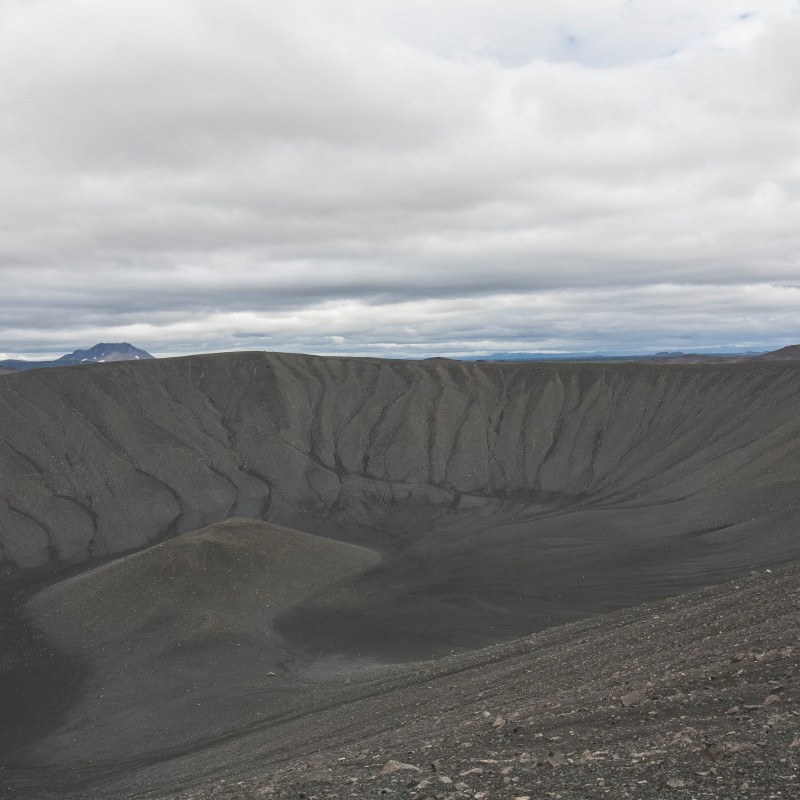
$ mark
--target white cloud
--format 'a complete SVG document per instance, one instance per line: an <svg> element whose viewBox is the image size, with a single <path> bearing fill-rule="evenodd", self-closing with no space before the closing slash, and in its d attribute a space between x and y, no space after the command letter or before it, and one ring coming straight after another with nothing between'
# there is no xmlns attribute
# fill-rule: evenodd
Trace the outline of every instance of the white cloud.
<svg viewBox="0 0 800 800"><path fill-rule="evenodd" d="M793 308L800 277L800 18L795 2L630 2L523 3L519 0L418 3L303 0L288 10L248 0L191 2L41 0L0 4L0 168L4 189L0 202L0 347L29 355L124 338L162 353L244 346L338 352L462 352L535 347L590 350L631 342L655 346L690 336L707 343L777 342L799 338ZM757 297L781 306L776 318Z"/></svg>

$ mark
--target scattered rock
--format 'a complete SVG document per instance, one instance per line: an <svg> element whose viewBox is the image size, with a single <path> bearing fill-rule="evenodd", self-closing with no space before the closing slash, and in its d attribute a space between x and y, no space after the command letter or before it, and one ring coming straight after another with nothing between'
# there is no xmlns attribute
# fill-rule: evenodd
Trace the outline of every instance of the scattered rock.
<svg viewBox="0 0 800 800"><path fill-rule="evenodd" d="M730 742L711 742L706 744L701 754L701 760L705 762L714 762L729 758L731 758L743 749L738 743Z"/></svg>
<svg viewBox="0 0 800 800"><path fill-rule="evenodd" d="M620 703L626 708L645 702L646 698L640 691L633 691L620 697Z"/></svg>
<svg viewBox="0 0 800 800"><path fill-rule="evenodd" d="M420 768L414 765L397 761L398 760L389 760L384 766L381 771L383 775L405 770L406 771L412 771L421 772Z"/></svg>
<svg viewBox="0 0 800 800"><path fill-rule="evenodd" d="M548 757L539 763L539 767L546 770L564 766L568 763L566 759L561 753L550 753Z"/></svg>
<svg viewBox="0 0 800 800"><path fill-rule="evenodd" d="M323 770L316 770L306 774L299 779L296 783L297 786L304 786L315 783L326 784L332 783L333 779L332 775L329 771Z"/></svg>

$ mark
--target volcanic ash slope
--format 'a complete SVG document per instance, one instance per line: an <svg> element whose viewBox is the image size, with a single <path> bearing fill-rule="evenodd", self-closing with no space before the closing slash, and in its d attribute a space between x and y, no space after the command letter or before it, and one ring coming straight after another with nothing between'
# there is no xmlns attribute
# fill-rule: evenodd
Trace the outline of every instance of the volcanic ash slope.
<svg viewBox="0 0 800 800"><path fill-rule="evenodd" d="M232 518L55 584L35 595L26 606L31 623L44 632L51 644L89 666L88 684L64 727L42 742L33 756L45 762L113 758L156 750L161 755L185 744L206 741L276 711L292 677L304 663L272 628L275 615L330 585L376 565L380 557L370 550L254 520Z"/></svg>
<svg viewBox="0 0 800 800"><path fill-rule="evenodd" d="M13 575L34 568L55 568L125 552L235 516L258 518L359 543L395 543L403 537L389 527L402 510L417 535L432 517L457 509L486 508L493 520L540 512L539 531L564 528L549 512L600 510L611 513L578 517L571 530L595 528L594 539L623 528L654 539L684 535L742 543L769 527L772 547L794 558L800 459L800 417L796 414L800 367L796 362L694 365L413 362L255 353L239 353L73 367L5 376L0 383L0 569Z"/></svg>
<svg viewBox="0 0 800 800"><path fill-rule="evenodd" d="M345 590L337 585L286 609L273 625L298 650L391 662L426 659L517 637L557 624L686 591L800 558L800 415L800 365L792 361L702 365L417 362L257 353L238 353L82 366L5 376L0 383L0 568L11 582L141 548L235 516L255 518L381 551L384 560Z"/></svg>

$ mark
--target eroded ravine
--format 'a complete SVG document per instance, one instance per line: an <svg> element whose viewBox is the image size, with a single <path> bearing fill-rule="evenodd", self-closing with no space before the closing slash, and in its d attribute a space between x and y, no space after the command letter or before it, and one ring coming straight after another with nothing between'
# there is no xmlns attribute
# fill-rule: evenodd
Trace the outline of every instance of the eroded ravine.
<svg viewBox="0 0 800 800"><path fill-rule="evenodd" d="M244 353L51 370L2 377L0 385L0 556L6 573L128 551L236 515L268 519L306 530L364 537L402 504L416 505L435 516L462 503L509 501L557 507L604 503L649 505L685 502L705 507L699 519L686 519L685 533L736 524L764 513L791 512L796 498L799 421L795 412L800 369L782 364L682 365L513 364L385 361Z"/></svg>

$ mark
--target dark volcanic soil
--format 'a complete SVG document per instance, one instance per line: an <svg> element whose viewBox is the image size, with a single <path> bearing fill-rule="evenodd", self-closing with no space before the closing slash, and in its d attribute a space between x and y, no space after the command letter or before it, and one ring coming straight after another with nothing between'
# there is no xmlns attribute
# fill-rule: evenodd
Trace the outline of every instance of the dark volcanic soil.
<svg viewBox="0 0 800 800"><path fill-rule="evenodd" d="M83 664L48 644L44 635L24 621L21 609L25 593L11 593L0 598L0 710L0 767L29 762L26 753L41 738L64 721L70 708L80 695L87 671Z"/></svg>
<svg viewBox="0 0 800 800"><path fill-rule="evenodd" d="M230 796L404 797L645 796L790 796L795 778L797 568L800 551L800 365L789 362L712 365L415 363L258 354L231 354L7 374L0 383L0 567L5 571L1 633L0 793L21 797L178 797L202 791ZM622 609L734 579L741 582L648 608ZM81 575L67 573L136 549Z"/></svg>
<svg viewBox="0 0 800 800"><path fill-rule="evenodd" d="M0 773L5 796L21 798L369 798L623 797L638 798L785 798L798 796L800 753L800 568L792 567L662 602L568 625L474 653L305 686L260 721L239 732L180 751L103 763L76 762L46 769Z"/></svg>
<svg viewBox="0 0 800 800"><path fill-rule="evenodd" d="M379 559L372 551L254 520L234 519L186 535L55 584L35 594L25 606L25 618L62 656L87 667L80 693L61 726L25 750L29 763L64 763L73 760L109 760L195 744L200 729L204 736L227 734L256 720L293 686L306 661L274 632L272 623L275 615L324 587L373 566Z"/></svg>
<svg viewBox="0 0 800 800"><path fill-rule="evenodd" d="M708 570L741 557L739 567L760 556L750 543L769 532L772 551L800 558L795 535L800 458L800 420L795 409L800 387L800 364L793 361L713 365L411 362L255 353L242 353L92 365L7 375L0 383L0 567L10 573L46 567L51 569L131 550L235 516L259 518L301 530L388 550L405 547L452 509L473 514L465 523L470 532L521 521L538 534L560 536L568 529L595 538L645 539L654 545L693 535L712 550ZM583 514L572 524L564 514Z"/></svg>

